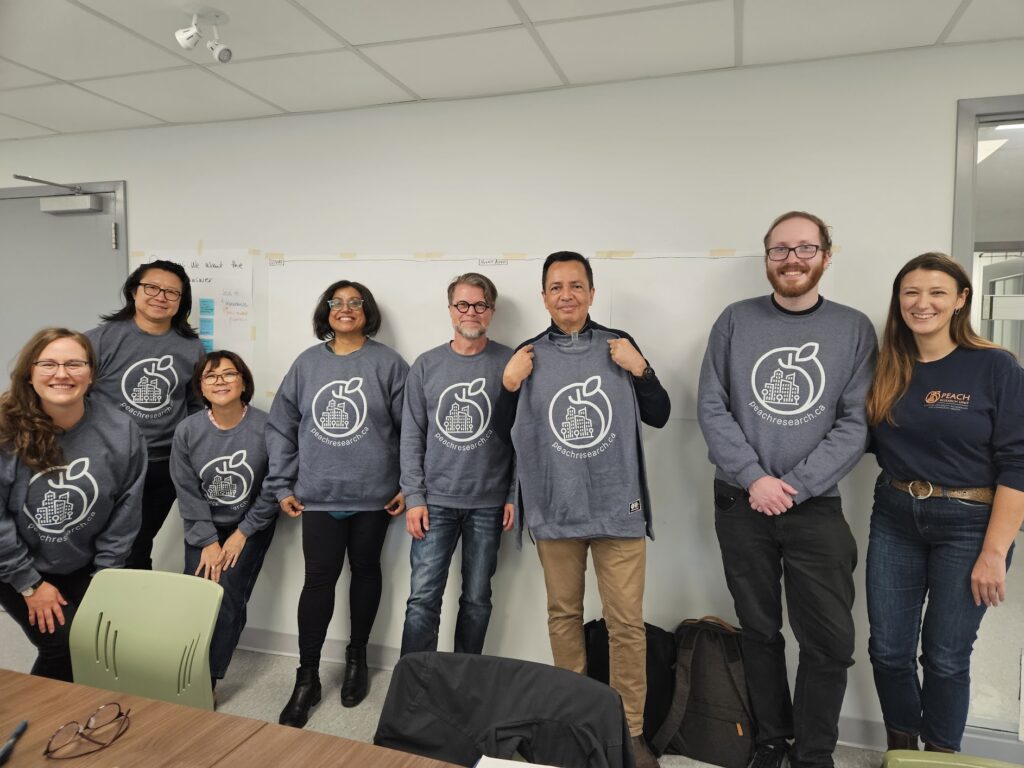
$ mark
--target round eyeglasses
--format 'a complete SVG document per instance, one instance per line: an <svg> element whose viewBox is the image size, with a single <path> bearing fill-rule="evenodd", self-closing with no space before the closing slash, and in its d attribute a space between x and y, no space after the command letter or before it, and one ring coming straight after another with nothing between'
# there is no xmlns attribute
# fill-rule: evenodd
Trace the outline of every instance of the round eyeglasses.
<svg viewBox="0 0 1024 768"><path fill-rule="evenodd" d="M492 305L485 302L479 302L471 303L464 301L460 301L449 305L456 309L461 314L466 314L471 308L475 314L480 315L492 308Z"/></svg>

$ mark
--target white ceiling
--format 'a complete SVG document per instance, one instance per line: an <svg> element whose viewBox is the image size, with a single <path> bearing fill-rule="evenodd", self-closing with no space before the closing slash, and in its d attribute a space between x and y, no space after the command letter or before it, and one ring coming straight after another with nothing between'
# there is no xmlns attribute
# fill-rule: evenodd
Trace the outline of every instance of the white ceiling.
<svg viewBox="0 0 1024 768"><path fill-rule="evenodd" d="M499 0L84 0L0 0L0 140L154 125L220 121L271 115L348 109L389 103L487 96L890 50L1024 37L1024 0ZM229 65L216 64L204 46L213 30L202 25L204 40L191 52L176 45L174 31L189 24L193 10L212 7L229 16L219 32L235 54Z"/></svg>

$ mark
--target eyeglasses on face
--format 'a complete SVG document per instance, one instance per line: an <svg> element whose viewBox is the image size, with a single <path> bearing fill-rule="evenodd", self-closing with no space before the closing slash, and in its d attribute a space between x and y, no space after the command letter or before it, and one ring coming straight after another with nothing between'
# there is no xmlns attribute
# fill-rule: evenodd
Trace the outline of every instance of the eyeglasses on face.
<svg viewBox="0 0 1024 768"><path fill-rule="evenodd" d="M820 250L822 250L821 246L810 244L802 244L794 247L778 246L768 248L766 252L767 258L771 261L785 261L788 257L790 252L794 252L798 259L807 260L814 258Z"/></svg>
<svg viewBox="0 0 1024 768"><path fill-rule="evenodd" d="M63 725L51 736L43 753L45 757L53 759L69 759L93 753L108 747L128 729L130 710L122 710L120 704L115 702L102 705L88 718L84 726L74 720Z"/></svg>
<svg viewBox="0 0 1024 768"><path fill-rule="evenodd" d="M353 311L362 309L365 303L365 300L360 298L353 298L346 301L341 299L333 298L326 301L328 306L331 310L335 310L345 307Z"/></svg>
<svg viewBox="0 0 1024 768"><path fill-rule="evenodd" d="M145 295L151 297L155 297L162 293L165 299L170 302L175 302L179 301L182 295L181 291L175 289L163 288L157 285L149 283L140 283L140 287L142 288Z"/></svg>
<svg viewBox="0 0 1024 768"><path fill-rule="evenodd" d="M202 384L214 384L220 381L229 384L235 383L242 375L237 371L228 371L221 373L206 373L201 378Z"/></svg>
<svg viewBox="0 0 1024 768"><path fill-rule="evenodd" d="M52 360L40 360L33 364L44 376L54 376L62 366L67 374L73 376L83 373L89 368L89 362L84 360L71 360L63 362L59 362Z"/></svg>
<svg viewBox="0 0 1024 768"><path fill-rule="evenodd" d="M483 301L479 302L471 303L464 301L460 301L449 305L456 309L461 314L465 314L472 308L473 312L478 315L482 314L492 308L492 305Z"/></svg>

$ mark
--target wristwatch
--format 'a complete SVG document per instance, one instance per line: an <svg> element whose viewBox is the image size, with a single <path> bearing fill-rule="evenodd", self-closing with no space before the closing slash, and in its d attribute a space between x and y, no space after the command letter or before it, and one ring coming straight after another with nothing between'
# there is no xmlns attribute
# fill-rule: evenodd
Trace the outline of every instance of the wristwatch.
<svg viewBox="0 0 1024 768"><path fill-rule="evenodd" d="M635 377L638 380L646 382L652 381L655 377L655 372L653 368L649 365L647 365L639 376Z"/></svg>
<svg viewBox="0 0 1024 768"><path fill-rule="evenodd" d="M37 582L26 589L21 591L20 593L23 597L28 598L32 597L45 580L40 578Z"/></svg>

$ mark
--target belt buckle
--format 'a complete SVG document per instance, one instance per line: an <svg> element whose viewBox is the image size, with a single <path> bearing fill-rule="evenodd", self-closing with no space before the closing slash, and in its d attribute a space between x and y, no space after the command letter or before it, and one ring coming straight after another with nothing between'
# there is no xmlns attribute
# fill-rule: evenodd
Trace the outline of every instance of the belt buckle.
<svg viewBox="0 0 1024 768"><path fill-rule="evenodd" d="M918 500L924 500L930 498L934 490L934 485L929 481L915 480L908 483L908 492L911 497ZM916 484L927 485L927 491L922 494L915 493L914 489Z"/></svg>

